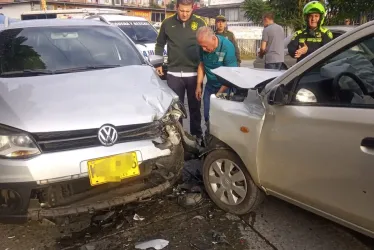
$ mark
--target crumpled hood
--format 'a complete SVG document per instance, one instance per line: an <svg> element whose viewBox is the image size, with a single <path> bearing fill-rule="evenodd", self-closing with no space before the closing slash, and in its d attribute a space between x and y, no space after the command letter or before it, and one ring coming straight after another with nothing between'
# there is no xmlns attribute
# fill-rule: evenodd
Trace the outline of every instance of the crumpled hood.
<svg viewBox="0 0 374 250"><path fill-rule="evenodd" d="M259 69L243 67L218 67L220 68L213 69L212 72L225 80L229 83L237 87L245 89L249 89L253 88L257 85L269 79L277 77L283 74L284 71L264 69Z"/></svg>
<svg viewBox="0 0 374 250"><path fill-rule="evenodd" d="M0 78L0 123L30 132L62 131L98 128L105 124L111 124L115 126L148 123L163 116L173 100L177 98L176 94L158 77L150 66L128 66L116 68L75 73L29 77L7 78Z"/></svg>

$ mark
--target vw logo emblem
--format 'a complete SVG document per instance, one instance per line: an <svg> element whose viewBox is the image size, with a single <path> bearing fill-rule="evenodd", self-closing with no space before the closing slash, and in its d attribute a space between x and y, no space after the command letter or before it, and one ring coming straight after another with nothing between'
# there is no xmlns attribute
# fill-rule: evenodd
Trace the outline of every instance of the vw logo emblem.
<svg viewBox="0 0 374 250"><path fill-rule="evenodd" d="M102 145L107 146L111 146L115 144L118 138L118 134L116 130L113 126L109 125L105 125L101 127L98 132L98 138Z"/></svg>

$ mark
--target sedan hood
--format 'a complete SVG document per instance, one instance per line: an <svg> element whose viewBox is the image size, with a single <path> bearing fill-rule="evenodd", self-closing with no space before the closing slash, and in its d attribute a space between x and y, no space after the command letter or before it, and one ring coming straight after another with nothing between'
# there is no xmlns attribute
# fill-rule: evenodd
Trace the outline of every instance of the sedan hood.
<svg viewBox="0 0 374 250"><path fill-rule="evenodd" d="M232 85L244 89L250 89L263 82L272 78L275 78L283 74L285 71L274 70L262 69L258 69L242 67L219 67L219 68L212 70L212 72L225 81L224 85Z"/></svg>
<svg viewBox="0 0 374 250"><path fill-rule="evenodd" d="M0 78L0 123L30 132L62 131L98 128L105 124L111 124L115 126L146 123L151 122L165 114L173 100L177 98L176 94L156 75L154 69L149 66L128 66L109 69L97 70L75 73L29 77Z"/></svg>

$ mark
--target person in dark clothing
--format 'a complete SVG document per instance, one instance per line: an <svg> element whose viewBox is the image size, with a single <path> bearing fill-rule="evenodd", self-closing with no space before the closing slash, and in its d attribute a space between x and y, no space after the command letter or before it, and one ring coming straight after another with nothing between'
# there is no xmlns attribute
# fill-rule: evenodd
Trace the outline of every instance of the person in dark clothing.
<svg viewBox="0 0 374 250"><path fill-rule="evenodd" d="M331 31L323 27L322 26L324 22L326 11L324 7L320 2L316 1L311 1L304 6L303 12L307 25L306 29L296 31L291 40L288 46L288 51L290 56L297 59L297 63L298 62L303 59L329 42L334 38Z"/></svg>
<svg viewBox="0 0 374 250"><path fill-rule="evenodd" d="M156 55L163 55L165 43L167 45L168 63L167 84L179 97L180 100L183 104L186 91L187 91L188 104L190 116L190 133L198 138L202 138L201 117L201 111L200 113L201 102L196 99L195 96L197 77L197 70L200 62L199 53L199 47L196 40L196 33L199 28L207 25L205 21L199 16L192 14L193 8L194 0L177 0L177 14L165 19L162 23L156 43L155 50ZM158 67L157 72L161 77L164 73L162 67Z"/></svg>
<svg viewBox="0 0 374 250"><path fill-rule="evenodd" d="M221 15L220 15L216 17L216 27L215 34L218 35L222 36L226 38L232 42L235 48L235 54L237 59L237 63L239 67L241 62L240 55L240 51L234 33L228 30L227 29L226 19L225 16Z"/></svg>

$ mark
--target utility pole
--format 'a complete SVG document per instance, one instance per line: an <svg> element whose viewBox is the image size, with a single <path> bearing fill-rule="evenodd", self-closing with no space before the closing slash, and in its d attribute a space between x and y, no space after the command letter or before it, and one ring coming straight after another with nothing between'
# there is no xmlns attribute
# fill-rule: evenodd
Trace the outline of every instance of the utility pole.
<svg viewBox="0 0 374 250"><path fill-rule="evenodd" d="M47 8L46 0L40 0L40 9L44 11L48 9Z"/></svg>

